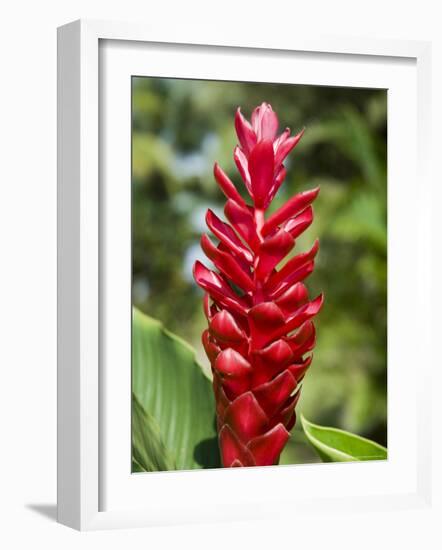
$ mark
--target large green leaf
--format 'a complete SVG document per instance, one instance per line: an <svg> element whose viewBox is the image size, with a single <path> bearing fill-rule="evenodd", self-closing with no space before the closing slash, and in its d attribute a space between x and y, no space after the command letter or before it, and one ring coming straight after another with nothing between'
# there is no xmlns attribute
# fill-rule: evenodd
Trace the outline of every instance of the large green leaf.
<svg viewBox="0 0 442 550"><path fill-rule="evenodd" d="M387 459L387 449L379 444L367 439L351 433L336 428L320 426L307 421L302 415L301 417L302 427L307 438L318 454L324 462L343 462L352 461L383 460Z"/></svg>
<svg viewBox="0 0 442 550"><path fill-rule="evenodd" d="M132 394L132 452L133 470L138 472L147 471L161 471L174 470L175 466L172 460L169 456L166 448L162 440L159 427L155 420L145 411L138 401L134 394Z"/></svg>
<svg viewBox="0 0 442 550"><path fill-rule="evenodd" d="M145 413L154 420L157 425L169 459L163 458L168 464L171 459L177 470L220 467L220 462L215 423L215 405L211 384L196 361L193 348L180 338L166 330L161 323L134 309L133 314L132 349L132 389L138 403ZM134 425L136 414L132 417Z"/></svg>

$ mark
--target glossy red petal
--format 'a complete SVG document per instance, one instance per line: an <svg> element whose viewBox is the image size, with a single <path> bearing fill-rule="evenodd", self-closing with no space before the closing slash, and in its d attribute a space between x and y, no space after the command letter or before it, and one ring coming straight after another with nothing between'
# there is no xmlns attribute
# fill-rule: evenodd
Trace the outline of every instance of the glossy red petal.
<svg viewBox="0 0 442 550"><path fill-rule="evenodd" d="M280 146L290 135L290 130L289 128L285 128L285 130L274 140L273 145L275 154Z"/></svg>
<svg viewBox="0 0 442 550"><path fill-rule="evenodd" d="M312 361L312 356L308 356L303 362L291 365L288 368L288 370L292 375L298 383L302 380L306 372Z"/></svg>
<svg viewBox="0 0 442 550"><path fill-rule="evenodd" d="M288 419L285 424L284 424L287 431L290 432L295 425L296 421L296 413L294 410L291 415Z"/></svg>
<svg viewBox="0 0 442 550"><path fill-rule="evenodd" d="M255 397L252 392L248 391L235 399L230 405L225 412L224 421L230 426L232 430L242 442L246 442L260 434L266 427L268 423L268 418Z"/></svg>
<svg viewBox="0 0 442 550"><path fill-rule="evenodd" d="M290 370L285 370L272 380L253 389L253 392L263 410L270 417L274 416L279 410L283 408L285 402L296 388L297 384L297 380L291 372Z"/></svg>
<svg viewBox="0 0 442 550"><path fill-rule="evenodd" d="M279 307L274 302L265 302L252 307L249 311L248 317L252 342L254 349L260 349L273 339L271 336L276 330L281 328L285 323L285 319L283 314Z"/></svg>
<svg viewBox="0 0 442 550"><path fill-rule="evenodd" d="M248 262L253 262L253 255L243 244L231 226L219 219L213 211L209 209L206 215L206 223L216 237L222 242L233 252Z"/></svg>
<svg viewBox="0 0 442 550"><path fill-rule="evenodd" d="M209 259L211 259L220 272L222 273L238 286L246 291L250 291L254 290L255 286L254 282L250 277L230 254L221 250L214 245L208 236L204 234L201 239L201 247Z"/></svg>
<svg viewBox="0 0 442 550"><path fill-rule="evenodd" d="M229 377L221 377L222 383L223 388L226 394L231 401L235 400L238 397L245 392L251 389L250 377L241 377L237 378Z"/></svg>
<svg viewBox="0 0 442 550"><path fill-rule="evenodd" d="M303 323L316 315L322 307L323 301L323 295L321 294L314 300L303 306L296 311L291 318L288 318L284 324L271 333L270 340L272 340L288 334L297 328L299 328Z"/></svg>
<svg viewBox="0 0 442 550"><path fill-rule="evenodd" d="M233 342L241 342L246 339L246 335L235 320L233 316L227 310L222 310L213 317L209 325L210 333L218 339L228 343Z"/></svg>
<svg viewBox="0 0 442 550"><path fill-rule="evenodd" d="M286 365L291 361L293 357L293 353L291 348L289 344L285 341L280 339L272 343L268 346L263 349L256 351L256 353L262 360L265 363L282 365L282 366Z"/></svg>
<svg viewBox="0 0 442 550"><path fill-rule="evenodd" d="M220 348L214 343L210 336L209 330L207 328L202 334L202 342L207 356L210 362L213 363L220 352Z"/></svg>
<svg viewBox="0 0 442 550"><path fill-rule="evenodd" d="M264 102L258 107L254 109L251 116L252 126L256 134L258 141L263 140L268 140L273 141L276 135L279 125L277 116L270 105Z"/></svg>
<svg viewBox="0 0 442 550"><path fill-rule="evenodd" d="M207 292L204 294L203 301L203 307L205 315L208 321L210 321L213 317L220 309Z"/></svg>
<svg viewBox="0 0 442 550"><path fill-rule="evenodd" d="M253 389L262 384L268 382L283 370L294 359L294 355L289 344L283 340L278 340L261 350L255 350L253 353L253 367L251 388Z"/></svg>
<svg viewBox="0 0 442 550"><path fill-rule="evenodd" d="M274 328L284 324L285 320L280 308L273 302L264 302L252 307L249 312L249 319L257 330L267 330L270 328Z"/></svg>
<svg viewBox="0 0 442 550"><path fill-rule="evenodd" d="M276 166L280 165L293 148L298 144L304 133L304 129L296 135L292 137L288 137L283 141L281 142L276 151L275 158L275 162Z"/></svg>
<svg viewBox="0 0 442 550"><path fill-rule="evenodd" d="M273 235L268 237L262 242L258 252L258 260L255 272L258 279L262 281L266 280L273 270L294 246L294 240L292 236L282 228Z"/></svg>
<svg viewBox="0 0 442 550"><path fill-rule="evenodd" d="M253 277L253 262L247 261L242 257L238 255L229 248L222 242L220 241L217 247L221 252L226 253L234 258L237 263L241 268L249 277ZM246 293L242 297L245 302L249 303L249 297Z"/></svg>
<svg viewBox="0 0 442 550"><path fill-rule="evenodd" d="M324 299L323 292L313 300L302 306L298 310L293 313L293 315L287 318L285 322L290 323L293 319L298 319L302 317L306 317L301 324L308 320L311 317L317 314L320 310L323 304Z"/></svg>
<svg viewBox="0 0 442 550"><path fill-rule="evenodd" d="M275 287L282 282L286 282L290 283L293 279L291 278L296 271L310 261L315 258L319 249L319 240L316 239L311 249L307 252L299 254L290 259L279 271L274 273L270 278L267 285L270 288Z"/></svg>
<svg viewBox="0 0 442 550"><path fill-rule="evenodd" d="M214 368L223 376L243 377L251 375L252 368L249 362L236 351L230 348L227 348L218 355L214 365Z"/></svg>
<svg viewBox="0 0 442 550"><path fill-rule="evenodd" d="M223 388L221 378L214 370L213 377L213 386L216 403L216 413L218 417L222 424L224 423L224 416L225 410L230 406L230 401L227 397Z"/></svg>
<svg viewBox="0 0 442 550"><path fill-rule="evenodd" d="M230 467L238 462L239 462L245 466L252 466L256 464L253 456L246 446L241 443L238 438L228 425L224 425L219 432L219 441L223 466L226 467Z"/></svg>
<svg viewBox="0 0 442 550"><path fill-rule="evenodd" d="M251 452L257 466L266 466L276 464L279 458L281 452L289 437L289 433L284 426L280 423L263 435L256 437L249 443L248 448Z"/></svg>
<svg viewBox="0 0 442 550"><path fill-rule="evenodd" d="M315 200L319 192L319 186L317 188L300 193L290 199L273 214L267 220L263 227L262 232L264 236L269 234L279 226L306 208L309 204Z"/></svg>
<svg viewBox="0 0 442 550"><path fill-rule="evenodd" d="M300 283L296 283L280 296L275 302L278 306L283 311L284 315L289 316L301 306L308 302L308 293L306 288L304 284Z"/></svg>
<svg viewBox="0 0 442 550"><path fill-rule="evenodd" d="M206 268L201 262L196 261L194 265L193 273L195 281L204 290L217 302L226 307L242 315L246 315L247 311L244 303L222 279L220 276L207 268Z"/></svg>
<svg viewBox="0 0 442 550"><path fill-rule="evenodd" d="M297 390L296 390L295 394L289 397L286 402L283 409L279 413L273 417L269 427L272 428L281 422L289 430L294 424L293 413L301 394L301 388L299 385Z"/></svg>
<svg viewBox="0 0 442 550"><path fill-rule="evenodd" d="M214 163L214 176L221 189L227 198L233 199L241 205L245 205L245 202L237 190L234 184L217 163Z"/></svg>
<svg viewBox="0 0 442 550"><path fill-rule="evenodd" d="M214 367L216 371L219 375L226 395L232 400L250 389L250 380L252 367L248 361L238 352L230 348L221 352L216 359Z"/></svg>
<svg viewBox="0 0 442 550"><path fill-rule="evenodd" d="M207 283L215 287L226 294L228 296L233 298L237 297L233 291L225 281L216 273L210 270L203 264L197 260L194 265L194 278L198 284L203 283Z"/></svg>
<svg viewBox="0 0 442 550"><path fill-rule="evenodd" d="M259 240L257 235L253 217L248 208L243 207L234 201L229 199L226 204L224 210L226 216L234 228L250 247L255 251L259 244Z"/></svg>
<svg viewBox="0 0 442 550"><path fill-rule="evenodd" d="M274 180L270 190L269 191L264 207L267 208L270 203L273 199L283 182L286 176L286 171L285 166L281 165L278 170L274 178Z"/></svg>
<svg viewBox="0 0 442 550"><path fill-rule="evenodd" d="M255 145L257 141L256 135L250 124L244 117L241 112L239 106L235 115L235 127L238 139L245 154L248 156L251 150Z"/></svg>
<svg viewBox="0 0 442 550"><path fill-rule="evenodd" d="M309 206L299 214L294 217L289 219L284 225L285 230L289 232L294 238L296 238L301 234L310 226L313 221L313 207Z"/></svg>
<svg viewBox="0 0 442 550"><path fill-rule="evenodd" d="M209 322L212 317L212 310L211 301L210 297L208 293L205 293L204 296L203 300L203 304L204 314Z"/></svg>
<svg viewBox="0 0 442 550"><path fill-rule="evenodd" d="M249 157L248 168L250 176L252 196L255 206L259 208L263 208L265 204L271 188L273 184L274 174L274 155L272 141L265 140L258 143L251 152Z"/></svg>
<svg viewBox="0 0 442 550"><path fill-rule="evenodd" d="M251 177L249 171L249 166L247 158L241 148L235 146L234 153L234 160L238 170L239 171L247 190L250 196L253 197L251 183Z"/></svg>
<svg viewBox="0 0 442 550"><path fill-rule="evenodd" d="M294 357L300 357L304 354L312 350L315 344L316 334L315 326L312 321L306 321L295 334L286 340L286 341L293 353Z"/></svg>
<svg viewBox="0 0 442 550"><path fill-rule="evenodd" d="M269 292L269 297L275 300L279 298L283 294L292 286L304 280L313 272L314 268L314 262L315 261L311 260L294 272Z"/></svg>

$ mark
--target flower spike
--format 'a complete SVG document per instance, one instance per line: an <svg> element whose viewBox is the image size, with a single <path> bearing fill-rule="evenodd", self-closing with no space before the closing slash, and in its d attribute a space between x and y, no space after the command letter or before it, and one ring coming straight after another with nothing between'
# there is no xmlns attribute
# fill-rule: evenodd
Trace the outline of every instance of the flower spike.
<svg viewBox="0 0 442 550"><path fill-rule="evenodd" d="M312 273L320 242L316 240L310 250L295 255L279 267L295 245L295 239L309 227L313 220L312 204L318 195L319 188L296 194L270 216L265 213L286 177L284 160L302 138L304 130L291 137L288 127L278 136L278 117L269 104L263 103L254 109L249 123L238 108L235 115L235 127L239 143L234 150L234 161L253 204L248 205L234 184L216 162L214 168L214 177L227 200L224 210L228 223L220 219L209 209L206 216L207 226L220 243L216 245L207 234L201 237L202 249L218 271L211 271L198 261L193 268L196 283L205 291L204 310L209 324L201 338L212 369L220 450L224 467L276 465L296 420L295 408L301 393L301 383L312 361L311 352L315 346L316 334L313 319L322 307L323 294L310 302L304 280Z"/></svg>

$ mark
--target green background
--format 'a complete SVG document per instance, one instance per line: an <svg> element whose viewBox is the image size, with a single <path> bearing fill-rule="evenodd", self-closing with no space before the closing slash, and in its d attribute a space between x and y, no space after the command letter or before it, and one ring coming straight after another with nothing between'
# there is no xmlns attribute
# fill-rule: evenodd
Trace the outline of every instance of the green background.
<svg viewBox="0 0 442 550"><path fill-rule="evenodd" d="M203 259L198 240L205 229L204 218L208 206L221 215L224 199L213 178L213 164L215 159L240 187L240 179L233 162L232 151L237 141L233 121L237 105L248 118L252 109L264 101L268 101L279 116L281 130L288 126L295 132L305 127L305 135L286 163L288 175L274 203L275 208L297 192L319 185L322 191L315 203L315 222L297 242L296 252L307 250L316 236L320 238L320 251L315 270L306 283L313 297L323 290L327 299L317 321L318 337L313 363L306 377L298 410L313 422L343 428L387 445L386 292L387 275L386 124L387 95L385 90L378 90L271 84L202 81L133 77L133 193L132 212L133 234L133 302L136 307L163 322L167 328L184 338L196 348L200 362L209 368L200 341L200 335L206 323L202 310L202 293L192 280L191 271L195 258ZM281 458L281 463L315 462L319 459L307 444L299 421Z"/></svg>

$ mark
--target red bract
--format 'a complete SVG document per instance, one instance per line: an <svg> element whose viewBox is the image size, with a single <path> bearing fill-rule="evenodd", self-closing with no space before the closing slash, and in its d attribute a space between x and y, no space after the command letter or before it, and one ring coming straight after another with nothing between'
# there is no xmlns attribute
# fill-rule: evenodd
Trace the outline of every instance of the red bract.
<svg viewBox="0 0 442 550"><path fill-rule="evenodd" d="M206 218L207 226L220 243L214 244L207 234L202 236L201 247L219 272L211 271L198 261L194 267L195 281L205 290L204 309L209 325L201 338L212 367L220 450L224 467L273 465L277 462L296 420L295 407L300 396L301 382L313 356L307 355L315 346L315 330L312 319L322 307L323 295L310 301L303 281L312 272L319 245L317 239L310 250L294 256L278 269L279 265L295 246L295 239L312 224L313 214L311 204L318 195L319 188L297 194L268 217L265 212L285 178L284 159L300 140L303 132L292 137L288 128L277 137L278 119L270 105L264 103L253 111L250 124L238 109L234 120L239 143L234 152L234 159L254 206L246 203L230 179L216 163L214 169L215 178L227 199L224 211L229 223L224 222L209 209Z"/></svg>

